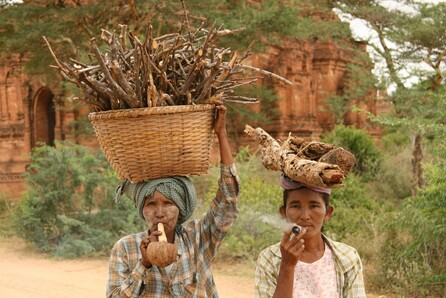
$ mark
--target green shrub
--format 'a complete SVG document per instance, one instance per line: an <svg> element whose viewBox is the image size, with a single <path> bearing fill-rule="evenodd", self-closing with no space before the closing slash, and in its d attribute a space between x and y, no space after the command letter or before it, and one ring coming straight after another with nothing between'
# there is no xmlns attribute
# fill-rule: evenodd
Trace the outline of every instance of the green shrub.
<svg viewBox="0 0 446 298"><path fill-rule="evenodd" d="M371 232L373 215L377 213L380 208L380 203L368 194L368 185L362 181L360 177L352 173L346 178L344 187L335 189L332 191L331 202L335 210L331 219L324 226L325 230L335 239L342 241L348 236L352 234L361 233L367 234Z"/></svg>
<svg viewBox="0 0 446 298"><path fill-rule="evenodd" d="M403 148L410 148L411 144L411 141L408 135L399 131L392 131L388 129L386 133L380 138L380 146L384 152L386 152L392 154L398 153L399 150Z"/></svg>
<svg viewBox="0 0 446 298"><path fill-rule="evenodd" d="M387 130L386 134L381 137L379 147L383 156L379 171L379 175L377 175L369 182L373 185L370 189L376 199L389 201L399 206L403 199L411 195L412 167L411 161L413 157L411 150L411 143L409 138L405 133L399 132L394 132Z"/></svg>
<svg viewBox="0 0 446 298"><path fill-rule="evenodd" d="M142 229L142 224L136 218L136 212L130 200L123 199L121 205L115 206L113 200L114 188L120 183L101 151L96 151L67 142L57 142L55 147L41 146L34 149L31 155L31 164L26 174L27 191L14 212L14 225L19 236L30 242L35 244L38 249L62 257L75 257L100 253L107 254L116 240L132 231L136 232Z"/></svg>
<svg viewBox="0 0 446 298"><path fill-rule="evenodd" d="M338 146L342 147L351 152L355 155L356 161L353 172L362 176L363 178L368 180L374 177L380 167L382 156L375 146L372 136L363 130L339 125L331 132L322 137L323 141Z"/></svg>
<svg viewBox="0 0 446 298"><path fill-rule="evenodd" d="M406 198L403 202L402 209L390 214L385 218L386 224L383 225L383 232L387 236L380 252L380 256L382 260L380 275L382 279L386 279L386 285L393 285L394 289L405 296L418 297L444 297L444 290L446 283L446 267L445 262L446 240L446 179L444 175L446 168L445 162L425 167L428 180L428 186L418 192L417 196Z"/></svg>
<svg viewBox="0 0 446 298"><path fill-rule="evenodd" d="M13 236L14 234L14 228L12 224L12 211L14 207L14 203L9 199L8 200L7 196L2 193L0 193L0 225L1 227L0 232L0 236L7 237Z"/></svg>
<svg viewBox="0 0 446 298"><path fill-rule="evenodd" d="M391 156L384 156L381 165L379 173L370 183L374 186L370 188L373 193L373 196L380 200L384 200L392 202L399 206L404 198L410 196L411 192L412 170L411 160L412 156L410 150L407 148L401 148L399 152Z"/></svg>
<svg viewBox="0 0 446 298"><path fill-rule="evenodd" d="M281 240L282 234L278 222L277 226L269 220L269 218L265 216L265 213L257 210L252 206L242 204L239 208L240 214L227 236L224 240L220 249L218 256L219 259L226 259L237 260L241 259L251 261L256 261L258 254L265 248ZM270 217L277 221L281 220L277 217L277 219Z"/></svg>

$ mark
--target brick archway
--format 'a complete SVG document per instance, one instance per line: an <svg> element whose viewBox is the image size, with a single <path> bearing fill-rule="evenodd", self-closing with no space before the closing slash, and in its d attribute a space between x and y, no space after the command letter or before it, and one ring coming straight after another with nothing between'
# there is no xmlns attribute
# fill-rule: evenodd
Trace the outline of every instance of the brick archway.
<svg viewBox="0 0 446 298"><path fill-rule="evenodd" d="M33 108L33 123L32 128L33 130L32 147L34 147L39 143L43 143L52 146L54 145L55 136L56 118L56 114L55 107L53 99L54 96L50 90L50 89L44 87L38 90L34 99Z"/></svg>

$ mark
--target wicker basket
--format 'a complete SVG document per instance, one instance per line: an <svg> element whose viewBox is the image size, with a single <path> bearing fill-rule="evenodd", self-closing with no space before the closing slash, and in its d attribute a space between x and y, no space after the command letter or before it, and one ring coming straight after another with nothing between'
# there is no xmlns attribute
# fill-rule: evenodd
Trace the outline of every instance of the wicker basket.
<svg viewBox="0 0 446 298"><path fill-rule="evenodd" d="M208 104L198 105L170 106L149 108L118 110L90 113L88 117L92 124L100 145L113 168L117 172L120 179L126 179L133 183L156 178L178 175L203 174L207 173L209 166L209 161L214 134L213 127L215 106Z"/></svg>

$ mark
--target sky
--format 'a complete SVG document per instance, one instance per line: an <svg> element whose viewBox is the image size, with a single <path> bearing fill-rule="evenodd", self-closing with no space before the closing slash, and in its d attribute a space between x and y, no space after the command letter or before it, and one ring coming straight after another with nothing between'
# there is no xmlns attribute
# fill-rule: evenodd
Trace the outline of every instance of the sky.
<svg viewBox="0 0 446 298"><path fill-rule="evenodd" d="M360 40L365 40L369 38L375 45L379 46L378 40L376 35L373 30L367 27L367 24L363 21L359 19L353 19L349 20L353 38ZM386 66L384 62L374 51L369 45L367 49L371 58L375 63L375 67L372 72L379 80L385 72ZM393 0L382 0L381 3L383 6L389 9L394 9L407 10L409 13L411 9L405 8L399 3ZM402 80L408 88L413 84L419 82L419 76L408 76L408 72L402 72L400 77L408 77ZM414 65L407 65L410 67L430 71L432 70L426 63L422 62ZM430 3L435 4L442 3L446 3L446 0L420 0L417 2L426 3ZM387 90L390 95L395 89L395 85L390 85ZM338 13L338 15L342 20L347 21L347 19ZM388 44L391 46L393 44Z"/></svg>

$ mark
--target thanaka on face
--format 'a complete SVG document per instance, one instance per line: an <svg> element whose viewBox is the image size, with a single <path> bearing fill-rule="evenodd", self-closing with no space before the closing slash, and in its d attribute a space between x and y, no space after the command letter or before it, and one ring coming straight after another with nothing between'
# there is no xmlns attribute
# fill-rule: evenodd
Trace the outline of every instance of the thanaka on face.
<svg viewBox="0 0 446 298"><path fill-rule="evenodd" d="M166 235L168 240L173 239L174 229L177 223L179 216L179 209L173 201L168 198L158 191L155 191L151 196L147 197L144 203L143 213L145 220L148 224L151 231L157 231L157 223L163 223Z"/></svg>
<svg viewBox="0 0 446 298"><path fill-rule="evenodd" d="M307 230L303 238L308 238L316 236L320 236L322 228L324 222L329 220L334 210L332 206L327 207L321 193L319 193L307 188L301 188L288 191L286 202L286 206L282 206L279 211L284 219L303 227Z"/></svg>

